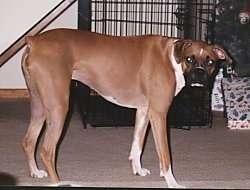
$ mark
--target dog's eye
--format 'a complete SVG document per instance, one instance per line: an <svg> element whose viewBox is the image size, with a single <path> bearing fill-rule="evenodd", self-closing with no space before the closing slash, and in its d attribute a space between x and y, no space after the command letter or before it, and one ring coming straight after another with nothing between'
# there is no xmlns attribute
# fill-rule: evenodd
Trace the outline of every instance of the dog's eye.
<svg viewBox="0 0 250 190"><path fill-rule="evenodd" d="M191 57L187 57L186 60L189 64L194 64L195 62L195 60L193 56Z"/></svg>
<svg viewBox="0 0 250 190"><path fill-rule="evenodd" d="M208 60L207 62L207 66L208 64L209 66L213 64L215 62L212 60Z"/></svg>

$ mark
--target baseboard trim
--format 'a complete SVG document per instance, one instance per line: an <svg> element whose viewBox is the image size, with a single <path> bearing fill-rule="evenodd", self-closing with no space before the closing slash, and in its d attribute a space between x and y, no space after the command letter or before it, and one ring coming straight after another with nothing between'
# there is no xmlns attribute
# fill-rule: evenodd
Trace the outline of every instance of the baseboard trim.
<svg viewBox="0 0 250 190"><path fill-rule="evenodd" d="M27 98L29 97L28 90L26 89L0 89L0 98Z"/></svg>

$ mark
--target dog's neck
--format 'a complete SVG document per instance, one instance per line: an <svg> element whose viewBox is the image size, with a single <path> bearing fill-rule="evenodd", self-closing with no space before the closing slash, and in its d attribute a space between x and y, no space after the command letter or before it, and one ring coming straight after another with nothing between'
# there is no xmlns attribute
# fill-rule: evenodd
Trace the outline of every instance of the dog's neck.
<svg viewBox="0 0 250 190"><path fill-rule="evenodd" d="M175 97L178 94L185 85L185 79L183 73L182 67L180 63L177 63L175 58L174 55L174 47L173 45L172 49L170 57L171 57L171 62L173 67L175 71L176 82Z"/></svg>

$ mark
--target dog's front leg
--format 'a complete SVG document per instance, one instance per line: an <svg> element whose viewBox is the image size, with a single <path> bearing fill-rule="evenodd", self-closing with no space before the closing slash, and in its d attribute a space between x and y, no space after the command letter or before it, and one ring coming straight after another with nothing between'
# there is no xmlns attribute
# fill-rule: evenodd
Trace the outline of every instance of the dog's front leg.
<svg viewBox="0 0 250 190"><path fill-rule="evenodd" d="M173 188L183 188L184 186L179 185L176 181L171 169L170 154L168 144L167 135L166 120L166 116L165 112L158 112L150 109L149 113L149 117L151 124L151 126L155 143L157 152L159 158L160 166L160 176L165 178L166 181L168 185L168 187Z"/></svg>
<svg viewBox="0 0 250 190"><path fill-rule="evenodd" d="M138 108L136 114L136 119L134 133L132 145L130 154L129 159L131 162L133 172L135 175L137 174L141 176L145 176L148 174L150 174L150 171L148 169L142 168L141 163L141 155L143 147L145 136L147 130L148 122L149 124L148 113L148 106L144 106L146 107Z"/></svg>

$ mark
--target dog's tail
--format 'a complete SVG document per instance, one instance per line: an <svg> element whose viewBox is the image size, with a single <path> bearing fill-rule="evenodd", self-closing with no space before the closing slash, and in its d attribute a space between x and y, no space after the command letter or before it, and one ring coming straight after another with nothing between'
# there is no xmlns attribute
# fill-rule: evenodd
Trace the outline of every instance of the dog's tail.
<svg viewBox="0 0 250 190"><path fill-rule="evenodd" d="M27 57L29 53L29 49L27 46L26 49L25 49L23 54L22 57L21 61L22 65L26 62Z"/></svg>
<svg viewBox="0 0 250 190"><path fill-rule="evenodd" d="M31 48L31 41L29 36L27 36L26 38L25 36L26 47L23 53L21 61L22 65L26 64L25 63Z"/></svg>
<svg viewBox="0 0 250 190"><path fill-rule="evenodd" d="M25 81L28 89L29 89L33 86L32 82L28 79L30 79L29 64L29 56L31 53L32 45L33 41L32 43L32 38L31 36L27 36L26 38L25 36L26 45L25 49L22 55L21 64L22 71L24 76L25 76Z"/></svg>
<svg viewBox="0 0 250 190"><path fill-rule="evenodd" d="M26 47L23 53L22 58L22 65L26 64L26 62L27 58L30 53L31 50L33 46L34 41L34 37L32 36L26 36L25 39Z"/></svg>
<svg viewBox="0 0 250 190"><path fill-rule="evenodd" d="M28 48L30 49L31 48L33 43L33 38L34 40L33 36L26 36L25 38L25 42Z"/></svg>

